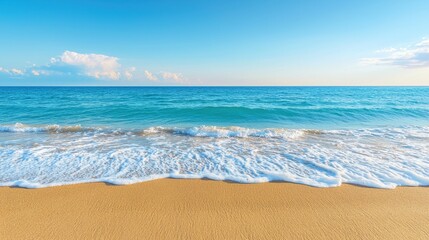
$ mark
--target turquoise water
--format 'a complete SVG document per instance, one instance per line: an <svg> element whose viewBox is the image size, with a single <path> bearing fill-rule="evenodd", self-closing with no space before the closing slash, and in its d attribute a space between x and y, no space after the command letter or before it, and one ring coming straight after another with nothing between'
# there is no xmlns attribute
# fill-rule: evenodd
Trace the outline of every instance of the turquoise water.
<svg viewBox="0 0 429 240"><path fill-rule="evenodd" d="M166 177L191 178L206 177L217 180L230 180L250 183L277 180L294 182L323 187L337 186L344 182L376 187L392 188L398 185L429 185L429 88L423 87L73 87L0 87L0 184L7 186L40 187L84 182L101 181L124 184Z"/></svg>
<svg viewBox="0 0 429 240"><path fill-rule="evenodd" d="M238 126L254 128L312 128L316 129L335 128L368 127L414 125L429 125L429 88L421 88L375 87L371 88L339 87L194 87L190 88L176 87L124 87L120 88L112 87L105 88L91 87L54 87L10 88L0 88L0 118L2 124L13 124L17 122L28 124L49 124L95 126L111 126L123 128L144 128L154 126L169 126L184 127L205 125L216 126Z"/></svg>

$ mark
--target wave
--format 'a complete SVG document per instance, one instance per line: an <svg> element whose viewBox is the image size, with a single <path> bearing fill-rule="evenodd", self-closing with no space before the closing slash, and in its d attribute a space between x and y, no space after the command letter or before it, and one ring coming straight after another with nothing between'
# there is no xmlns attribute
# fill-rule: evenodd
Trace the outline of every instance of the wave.
<svg viewBox="0 0 429 240"><path fill-rule="evenodd" d="M420 186L429 185L429 127L404 126L399 128L377 128L326 130L296 129L256 129L237 127L203 126L185 128L169 127L155 127L131 130L99 127L64 126L55 125L33 126L17 124L0 126L0 186L15 186L33 188L102 181L114 184L126 184L162 178L207 178L215 180L226 180L244 183L254 183L274 181L286 181L320 187L334 187L346 183L381 188L394 188L398 186Z"/></svg>
<svg viewBox="0 0 429 240"><path fill-rule="evenodd" d="M29 126L21 123L17 123L13 125L6 125L0 126L0 132L9 132L14 133L12 132L21 133L41 133L45 132L50 133L71 133L76 132L93 131L96 129L92 128L83 128L79 125L67 126L62 126L54 124L53 125L39 126L40 127L34 126Z"/></svg>
<svg viewBox="0 0 429 240"><path fill-rule="evenodd" d="M246 138L250 137L267 138L292 138L300 136L307 133L319 134L323 132L319 130L308 130L278 129L271 128L265 129L255 129L232 126L232 127L204 126L199 127L181 128L176 128L154 127L143 130L142 133L144 135L148 134L165 133L195 137L201 137L224 138Z"/></svg>
<svg viewBox="0 0 429 240"><path fill-rule="evenodd" d="M322 130L294 129L281 129L277 128L255 129L233 126L229 127L213 126L205 126L182 128L174 127L172 128L159 126L155 127L150 127L142 130L136 129L125 130L118 128L117 129L102 127L83 127L79 125L63 126L55 124L43 126L31 126L20 123L17 123L13 125L4 125L0 126L0 132L17 133L47 133L51 134L70 133L112 133L116 135L134 135L147 136L157 134L166 134L181 135L193 137L234 138L232 137L243 138L251 137L268 138L291 138L300 136L304 134L321 134Z"/></svg>

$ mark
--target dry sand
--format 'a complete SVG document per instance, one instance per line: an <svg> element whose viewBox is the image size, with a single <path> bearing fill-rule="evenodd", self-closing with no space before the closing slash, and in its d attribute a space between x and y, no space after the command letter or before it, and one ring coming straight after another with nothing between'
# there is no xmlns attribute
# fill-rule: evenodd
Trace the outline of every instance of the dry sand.
<svg viewBox="0 0 429 240"><path fill-rule="evenodd" d="M336 188L314 188L306 186L286 183L240 184L205 180L183 180L166 179L125 186L110 186L103 183L84 184L38 189L0 188L0 239L429 239L429 187L405 187L392 190L374 189L347 185Z"/></svg>

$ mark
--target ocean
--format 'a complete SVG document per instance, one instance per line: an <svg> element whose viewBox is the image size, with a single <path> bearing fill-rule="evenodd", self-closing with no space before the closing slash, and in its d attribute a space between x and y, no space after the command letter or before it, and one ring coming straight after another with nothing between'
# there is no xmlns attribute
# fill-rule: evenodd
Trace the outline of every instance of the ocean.
<svg viewBox="0 0 429 240"><path fill-rule="evenodd" d="M272 181L284 181L320 187L334 187L346 183L379 188L394 188L398 186L416 186L429 185L429 87L424 87L0 87L0 186L11 186L33 188L101 181L113 184L128 184L162 178L206 178L214 180L225 180L243 183L256 183Z"/></svg>

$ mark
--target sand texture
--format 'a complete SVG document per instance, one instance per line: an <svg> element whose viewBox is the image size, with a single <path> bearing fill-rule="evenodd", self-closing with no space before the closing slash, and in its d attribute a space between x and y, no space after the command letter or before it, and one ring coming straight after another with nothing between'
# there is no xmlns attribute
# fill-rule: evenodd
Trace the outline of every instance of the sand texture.
<svg viewBox="0 0 429 240"><path fill-rule="evenodd" d="M375 189L346 185L335 188L317 188L287 183L241 184L217 181L164 179L160 180L124 186L113 186L102 183L84 184L37 189L0 188L0 239L201 239L429 239L429 187L406 187L389 190Z"/></svg>

